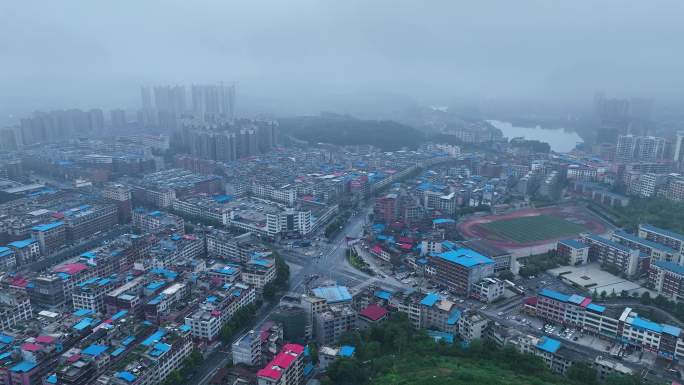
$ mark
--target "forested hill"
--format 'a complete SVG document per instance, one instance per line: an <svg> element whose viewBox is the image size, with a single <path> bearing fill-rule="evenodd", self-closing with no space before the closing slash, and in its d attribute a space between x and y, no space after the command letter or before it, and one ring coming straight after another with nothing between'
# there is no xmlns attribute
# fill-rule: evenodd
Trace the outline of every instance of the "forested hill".
<svg viewBox="0 0 684 385"><path fill-rule="evenodd" d="M326 115L288 118L279 119L281 131L298 139L307 141L311 143L327 143L339 145L348 145L367 144L375 146L384 151L394 151L406 147L414 150L424 139L424 135L415 128L392 121L362 120L347 116L327 114Z"/></svg>

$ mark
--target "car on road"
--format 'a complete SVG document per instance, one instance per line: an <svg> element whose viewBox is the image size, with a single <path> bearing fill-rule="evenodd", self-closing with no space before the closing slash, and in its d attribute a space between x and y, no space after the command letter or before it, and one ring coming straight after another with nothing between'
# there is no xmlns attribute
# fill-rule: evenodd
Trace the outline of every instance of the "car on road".
<svg viewBox="0 0 684 385"><path fill-rule="evenodd" d="M497 313L497 316L503 316L504 313L505 312L501 311Z"/></svg>

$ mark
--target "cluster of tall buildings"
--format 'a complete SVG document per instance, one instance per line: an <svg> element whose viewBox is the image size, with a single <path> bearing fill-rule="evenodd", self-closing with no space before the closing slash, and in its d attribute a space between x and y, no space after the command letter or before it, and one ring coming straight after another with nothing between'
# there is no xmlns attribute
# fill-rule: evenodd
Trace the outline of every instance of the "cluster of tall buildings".
<svg viewBox="0 0 684 385"><path fill-rule="evenodd" d="M620 135L617 142L615 160L619 162L631 162L636 161L647 162L651 162L663 160L666 146L666 141L664 138L651 136L635 136L631 135Z"/></svg>
<svg viewBox="0 0 684 385"><path fill-rule="evenodd" d="M184 123L182 131L173 137L175 146L198 158L219 161L231 161L268 152L277 145L278 123L274 121L248 120L241 120L232 122L225 121L220 124L206 124L195 121Z"/></svg>
<svg viewBox="0 0 684 385"><path fill-rule="evenodd" d="M86 111L77 109L46 112L36 112L31 116L20 120L19 126L0 129L0 150L15 150L23 146L41 143L55 142L78 137L84 137L101 136L106 133L106 128L110 127L118 129L124 128L128 125L124 110L110 110L110 119L106 123L104 111L100 109L93 109Z"/></svg>
<svg viewBox="0 0 684 385"><path fill-rule="evenodd" d="M235 84L216 83L218 84L192 85L189 92L184 85L168 86L142 87L141 91L142 107L140 120L145 127L152 127L173 128L177 127L178 119L183 116L191 116L203 122L213 122L221 120L232 120L235 116Z"/></svg>

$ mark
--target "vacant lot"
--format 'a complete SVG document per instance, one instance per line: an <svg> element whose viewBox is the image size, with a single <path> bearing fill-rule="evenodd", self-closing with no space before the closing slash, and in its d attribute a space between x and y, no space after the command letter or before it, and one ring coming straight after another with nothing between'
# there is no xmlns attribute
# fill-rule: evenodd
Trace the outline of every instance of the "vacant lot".
<svg viewBox="0 0 684 385"><path fill-rule="evenodd" d="M518 243L527 243L575 235L587 230L582 226L557 217L546 215L538 215L506 219L485 223L481 223L477 225L499 237Z"/></svg>

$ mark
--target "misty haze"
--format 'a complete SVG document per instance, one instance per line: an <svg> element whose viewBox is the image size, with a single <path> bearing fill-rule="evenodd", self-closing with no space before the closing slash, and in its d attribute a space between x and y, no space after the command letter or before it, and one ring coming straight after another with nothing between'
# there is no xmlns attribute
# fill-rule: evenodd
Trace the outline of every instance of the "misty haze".
<svg viewBox="0 0 684 385"><path fill-rule="evenodd" d="M684 172L684 3L680 1L364 1L194 1L122 0L114 2L19 0L0 4L0 385L478 385L660 385L681 383L684 351Z"/></svg>

